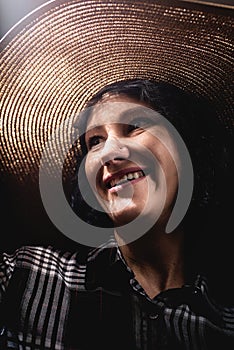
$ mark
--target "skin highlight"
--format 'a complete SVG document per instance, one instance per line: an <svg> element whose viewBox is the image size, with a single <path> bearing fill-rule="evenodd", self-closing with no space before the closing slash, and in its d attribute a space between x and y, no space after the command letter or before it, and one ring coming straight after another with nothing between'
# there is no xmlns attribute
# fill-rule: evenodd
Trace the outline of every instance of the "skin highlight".
<svg viewBox="0 0 234 350"><path fill-rule="evenodd" d="M107 98L94 109L87 123L87 130L85 136L85 140L88 151L85 168L87 177L91 187L102 207L108 211L110 217L115 225L115 235L117 242L121 244L121 251L125 260L134 273L136 278L151 298L167 288L173 288L182 286L184 282L183 265L183 232L179 229L171 235L165 235L165 226L171 213L177 192L178 180L177 170L174 163L175 157L179 162L179 156L176 152L176 148L171 137L166 129L159 125L155 125L151 121L146 119L145 124L134 129L123 123L121 116L134 106L143 106L137 100L122 96L120 97L112 97L109 101ZM147 220L147 215L154 215L157 198L161 198L163 189L160 172L155 160L156 158L165 175L167 191L164 209L158 221L146 234L139 239L129 244L124 244L124 238L119 232L118 225L123 225L139 216L147 202L151 201L149 208L144 219ZM109 189L106 185L109 179L113 181L124 174L130 173L132 169L148 173L144 169L151 169L148 174L128 183ZM154 136L149 132L152 128L157 128L173 152L173 158L165 146ZM145 159L142 145L152 153L155 159L150 159L150 166ZM129 204L128 191L130 198L132 186L134 191L133 196ZM148 196L148 183L150 183L150 196ZM94 124L99 120L99 125ZM131 162L133 157L136 162Z"/></svg>

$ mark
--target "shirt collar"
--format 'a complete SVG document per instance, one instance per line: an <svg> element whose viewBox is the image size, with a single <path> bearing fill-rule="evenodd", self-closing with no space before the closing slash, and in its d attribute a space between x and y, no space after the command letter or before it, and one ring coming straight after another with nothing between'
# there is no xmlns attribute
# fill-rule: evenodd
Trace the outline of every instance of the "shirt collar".
<svg viewBox="0 0 234 350"><path fill-rule="evenodd" d="M148 298L143 289L134 278L134 274L126 263L114 239L114 238L98 248L91 250L88 256L87 262L86 283L86 290L95 290L101 288L111 293L118 292L122 293L132 289L141 294L152 303L159 303L169 308L175 309L186 304L196 314L202 316L218 325L222 325L222 317L215 307L208 295L208 286L207 279L200 274L197 274L195 278L191 279L190 283L185 285L181 288L175 288L164 291L157 295L153 300Z"/></svg>
<svg viewBox="0 0 234 350"><path fill-rule="evenodd" d="M86 286L86 290L94 290L101 287L112 292L115 291L122 291L127 288L129 288L129 277L131 277L130 271L127 267L123 262L119 249L114 238L106 243L99 247L90 251L87 258Z"/></svg>
<svg viewBox="0 0 234 350"><path fill-rule="evenodd" d="M113 280L118 279L116 280L122 279L120 274L123 274L125 281L127 278L128 284L130 283L133 289L134 289L147 297L144 291L139 285L137 281L135 280L133 272L127 264L113 236L109 241L102 245L97 248L91 250L88 255L87 260L86 285L87 290L94 289L99 287L103 287L103 283L107 288L109 283L109 287L113 289ZM203 283L203 279L201 275L197 275L191 279L191 283L183 287L182 296L185 292L188 293L193 290L195 294L202 289L204 289ZM178 288L178 290L173 288L173 294L176 290L179 292L182 288ZM172 292L168 291L168 297ZM159 293L163 295L164 292Z"/></svg>

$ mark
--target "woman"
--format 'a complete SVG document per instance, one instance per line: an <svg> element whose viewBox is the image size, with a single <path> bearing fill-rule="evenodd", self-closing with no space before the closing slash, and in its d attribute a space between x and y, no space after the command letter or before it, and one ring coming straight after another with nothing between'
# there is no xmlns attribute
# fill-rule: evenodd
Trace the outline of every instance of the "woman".
<svg viewBox="0 0 234 350"><path fill-rule="evenodd" d="M100 210L92 209L86 192L86 201L82 199L78 184L72 194L72 207L89 224L114 228L115 237L99 248L91 249L84 260L80 261L79 252L73 255L67 252L57 251L53 248L23 247L12 256L4 255L4 261L1 266L3 278L4 315L2 333L6 335L8 349L11 344L19 344L24 348L29 341L35 348L43 343L44 349L91 349L95 347L105 349L156 349L212 349L222 346L231 350L234 343L234 334L231 330L234 322L234 309L221 306L225 303L221 295L221 304L213 297L220 298L218 287L214 288L202 254L206 252L200 245L198 229L201 225L200 221L203 215L209 223L214 205L219 209L222 202L218 203L217 186L224 177L221 154L227 153L212 109L203 99L199 99L170 84L146 80L135 79L113 83L105 87L87 103L87 113L82 113L77 125L86 129L80 140L82 154L78 161L78 167L82 164L92 192L100 204ZM180 178L185 166L175 136L163 121L164 117L173 124L185 140L192 159L194 170L194 190L191 205L180 225L167 235L166 227L176 202ZM144 223L154 218L150 227L139 236L128 236L120 229L140 216ZM193 257L195 241L200 250L200 258ZM212 142L219 130L219 142ZM18 297L11 300L17 286ZM11 317L14 309L18 317ZM161 197L165 199L161 207Z"/></svg>
<svg viewBox="0 0 234 350"><path fill-rule="evenodd" d="M182 242L186 239L191 251L186 258L191 258L189 268L191 273L191 263L196 261L202 271L207 264L206 259L207 248L210 244L211 235L203 233L209 231L215 233L218 229L218 223L223 226L223 219L228 223L228 205L226 201L226 193L231 190L231 168L232 150L231 143L226 134L222 132L215 112L203 97L197 98L168 83L136 79L113 83L99 91L87 104L87 111L77 123L81 130L91 129L80 137L81 155L78 166L85 157L85 174L75 179L72 195L72 203L74 210L80 214L87 223L99 226L120 226L125 223L136 218L143 210L144 202L143 194L148 195L149 182L143 181L145 187L139 188L140 194L140 201L138 211L134 212L129 203L130 213L126 210L124 199L121 198L121 191L126 190L126 183L116 188L110 188L111 174L117 172L108 169L108 167L118 170L130 165L134 158L134 144L143 145L137 152L150 163L157 163L158 171L151 169L151 165L145 166L148 175L155 176L154 183L159 179L160 166L165 173L167 197L164 209L156 225L162 232L167 231L167 224L173 210L178 193L178 181L188 182L188 176L192 177L193 183L190 188L182 188L193 192L190 205L185 208L180 204L180 222L183 218L178 234ZM133 151L129 150L123 145L123 154L117 149L122 149L118 135L113 137L113 144L109 144L103 149L106 137L104 130L100 135L92 125L106 124L114 117L116 123L121 124L122 117L123 129L127 128L128 133L123 130L128 137L122 136L128 145L131 134L133 142ZM84 188L90 197L96 192L101 203L109 215L93 210L98 205L87 206L87 193L83 202L79 187ZM169 124L163 124L162 118L168 120L177 130L183 139L187 148L192 161L193 175L187 171L188 164L184 156L185 150L179 147L179 139ZM159 199L164 195L158 183L156 188L159 193L154 195L152 210L155 216ZM146 107L135 112L134 118L129 111L129 117L122 109L130 110L134 105ZM115 166L107 164L106 169L103 164L106 157L117 157L118 161L114 161ZM170 126L171 140L160 134L160 124L162 130ZM153 153L153 159L145 153L144 146ZM136 175L142 180L147 178L142 172ZM107 188L101 184L101 176L107 183ZM129 243L127 236L123 242L119 241L119 245ZM144 134L148 135L149 140L144 145ZM184 231L194 231L194 234L184 235ZM92 190L84 180L88 177ZM152 132L146 133L140 132L141 128ZM121 179L116 178L121 182L126 182L125 176ZM159 128L158 132L152 133L153 128ZM121 201L118 205L119 210L115 209L116 202ZM196 259L198 248L200 253L199 259ZM214 214L218 214L218 220L214 220ZM164 145L165 149L160 149L159 144ZM136 158L140 165L145 163ZM215 240L216 235L214 233L211 239ZM105 206L110 202L113 207ZM138 234L133 235L134 242ZM168 164L162 164L166 159ZM80 186L76 186L80 179ZM150 189L154 191L154 184ZM184 194L183 201L187 201ZM121 208L124 209L121 217ZM153 109L155 114L150 113Z"/></svg>
<svg viewBox="0 0 234 350"><path fill-rule="evenodd" d="M62 125L62 132L55 132L55 144L64 146L69 124L61 122L65 116L75 114L89 101L77 121L80 142L74 181L65 186L72 209L98 236L100 226L110 239L97 247L91 242L88 250L74 249L58 249L55 241L52 245L23 245L11 253L2 253L0 268L0 297L1 349L8 349L130 349L212 349L221 348L233 350L234 341L233 322L234 313L230 279L232 267L225 266L231 256L220 257L219 251L228 251L227 219L232 210L225 202L232 183L229 166L230 147L224 124L230 132L233 125L231 115L231 37L229 12L223 9L219 15L205 7L176 2L118 0L89 2L57 0L49 3L28 18L17 35L4 39L1 61L3 83L1 95L1 125L7 126L2 143L2 173L14 175L29 193L35 181L43 149L48 157L47 168L52 180L45 188L48 193L55 181L57 159L48 147L45 140L54 126ZM53 209L61 208L56 191L52 201ZM65 212L57 210L63 222L69 226ZM33 233L41 225L31 217ZM88 234L77 227L77 237ZM209 97L212 107L199 95ZM32 199L27 204L38 208Z"/></svg>

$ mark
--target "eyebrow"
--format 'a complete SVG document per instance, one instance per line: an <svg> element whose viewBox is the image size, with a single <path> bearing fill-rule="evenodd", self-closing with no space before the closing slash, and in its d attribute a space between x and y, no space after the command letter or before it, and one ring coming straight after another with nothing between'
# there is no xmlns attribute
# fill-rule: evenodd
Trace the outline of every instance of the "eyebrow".
<svg viewBox="0 0 234 350"><path fill-rule="evenodd" d="M99 130L103 128L103 125L97 124L95 124L90 127L86 129L85 134L88 132L89 132L94 129L97 130Z"/></svg>
<svg viewBox="0 0 234 350"><path fill-rule="evenodd" d="M128 125L135 116L136 118L136 113L138 113L140 112L143 116L151 118L154 118L155 122L159 119L159 112L156 111L150 108L142 106L138 106L140 107L135 107L122 112L119 116L120 119L124 119L126 120L114 121L113 124L116 123L124 124ZM86 129L86 132L90 131L92 129L100 128L105 124L99 124L97 123L92 125ZM111 121L110 124L112 123Z"/></svg>

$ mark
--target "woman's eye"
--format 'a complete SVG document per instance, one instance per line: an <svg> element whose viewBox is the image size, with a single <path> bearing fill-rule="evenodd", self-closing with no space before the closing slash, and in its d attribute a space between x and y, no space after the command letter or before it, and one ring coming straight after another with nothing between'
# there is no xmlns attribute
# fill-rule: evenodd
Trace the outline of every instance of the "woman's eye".
<svg viewBox="0 0 234 350"><path fill-rule="evenodd" d="M129 133L133 131L141 128L144 129L142 128L147 128L148 126L152 124L152 121L150 124L150 121L148 119L144 118L139 118L137 119L136 119L132 121L131 122L128 126L128 131Z"/></svg>
<svg viewBox="0 0 234 350"><path fill-rule="evenodd" d="M90 149L98 145L102 140L101 136L98 136L97 135L90 137L88 140L88 149Z"/></svg>

